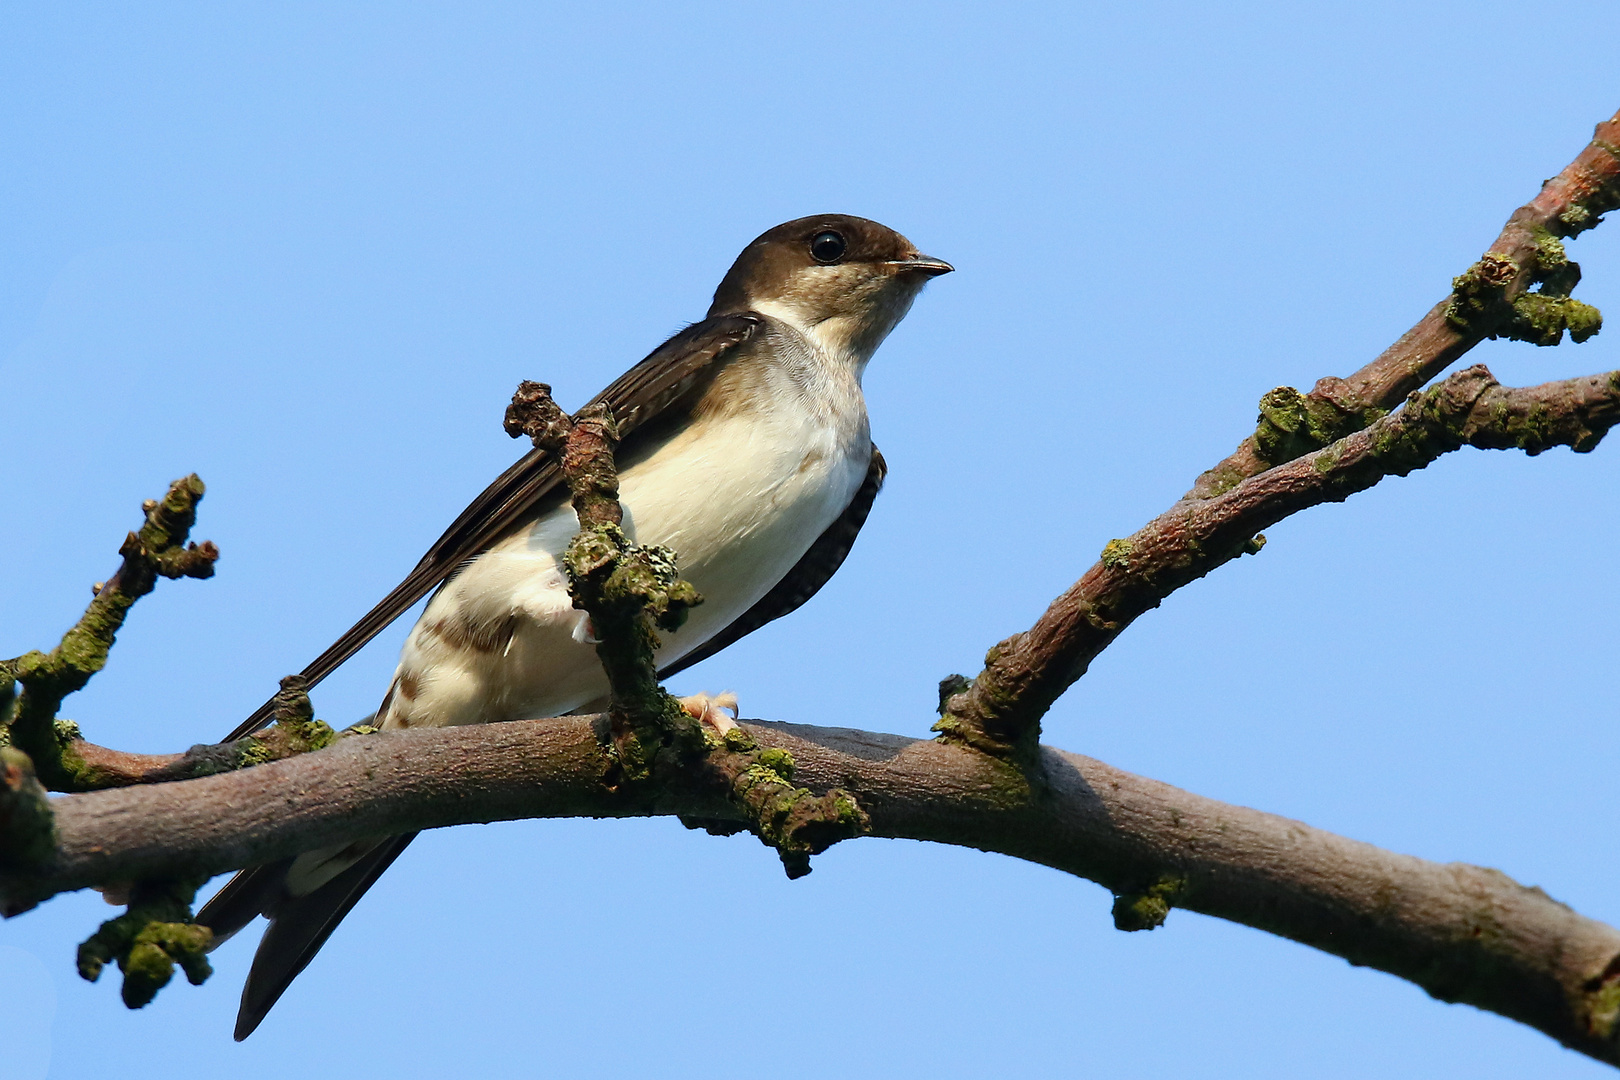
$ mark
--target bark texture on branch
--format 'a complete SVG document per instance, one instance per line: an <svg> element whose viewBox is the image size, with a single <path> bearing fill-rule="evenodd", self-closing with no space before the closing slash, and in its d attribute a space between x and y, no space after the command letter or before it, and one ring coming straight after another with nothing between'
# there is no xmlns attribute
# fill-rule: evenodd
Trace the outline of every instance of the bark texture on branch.
<svg viewBox="0 0 1620 1080"><path fill-rule="evenodd" d="M1181 587L1264 543L1260 531L1299 511L1326 502L1341 501L1391 475L1405 475L1466 444L1484 449L1521 449L1534 455L1559 444L1590 452L1620 417L1620 371L1516 389L1501 387L1484 366L1478 365L1452 375L1426 392L1414 392L1403 408L1311 455L1303 456L1253 476L1221 495L1204 500L1183 500L1128 538L1111 541L1085 575L1051 605L1031 629L993 646L978 677L944 702L937 730L989 752L1020 754L1036 743L1041 717L1132 621Z"/></svg>
<svg viewBox="0 0 1620 1080"><path fill-rule="evenodd" d="M746 732L762 746L792 755L798 781L821 793L844 787L860 801L873 835L962 845L1038 862L1097 882L1128 899L1144 898L1241 922L1409 979L1442 1000L1464 1002L1514 1018L1600 1060L1620 1063L1620 934L1493 870L1398 855L1280 817L1194 795L1078 755L1042 747L1038 763L1045 781L1033 789L1020 769L959 745L834 728L750 723ZM740 825L748 812L710 783L637 785L611 790L601 782L610 765L590 716L395 733L342 741L325 750L253 769L189 781L73 795L58 800L55 855L39 870L5 876L0 891L6 914L14 914L58 892L116 879L177 879L279 858L318 844L338 844L410 829L531 817L672 814Z"/></svg>
<svg viewBox="0 0 1620 1080"><path fill-rule="evenodd" d="M81 791L192 779L272 762L324 747L342 735L369 733L375 729L362 725L336 732L323 722L314 718L304 677L293 675L281 679L281 689L273 699L273 724L245 737L216 744L197 744L183 753L158 755L127 753L74 738L67 745L64 754L79 764L77 789Z"/></svg>

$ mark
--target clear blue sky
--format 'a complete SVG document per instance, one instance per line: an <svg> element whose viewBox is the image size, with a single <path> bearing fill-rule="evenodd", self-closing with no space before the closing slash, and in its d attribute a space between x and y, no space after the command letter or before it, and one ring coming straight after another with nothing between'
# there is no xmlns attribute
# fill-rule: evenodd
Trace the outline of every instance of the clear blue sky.
<svg viewBox="0 0 1620 1080"><path fill-rule="evenodd" d="M6 477L0 656L51 644L110 570L140 502L191 470L210 484L198 532L224 551L215 581L167 583L138 607L104 674L65 708L96 742L158 752L218 738L391 586L470 497L518 453L499 420L518 379L541 378L577 404L703 309L736 250L770 224L827 209L879 218L960 269L931 286L867 374L873 428L892 477L850 562L812 605L675 681L678 691L736 689L748 715L925 734L939 677L964 670L1237 443L1267 388L1353 371L1411 324L1618 104L1613 3L1352 4L867 5L9 5L0 17L0 458ZM226 946L206 987L175 984L139 1013L73 974L73 947L113 912L94 895L67 896L0 928L8 1061L34 1077L124 1076L796 1076L1589 1077L1608 1073L1528 1030L1259 932L1178 911L1154 934L1116 933L1104 889L1048 870L968 850L871 840L838 846L798 883L752 838L716 839L661 821L511 823L425 835L371 893L249 1043L229 1041L251 941ZM1141 620L1052 711L1046 741L1200 792L1434 859L1494 865L1595 917L1620 922L1613 816L1620 439L1587 456L1456 453L1425 472L1273 528L1265 551L1187 589ZM1514 384L1620 367L1619 326L1582 347L1488 343L1471 355ZM405 629L402 622L318 690L319 714L343 724L376 707ZM1588 275L1578 294L1620 319L1620 221L1572 244Z"/></svg>

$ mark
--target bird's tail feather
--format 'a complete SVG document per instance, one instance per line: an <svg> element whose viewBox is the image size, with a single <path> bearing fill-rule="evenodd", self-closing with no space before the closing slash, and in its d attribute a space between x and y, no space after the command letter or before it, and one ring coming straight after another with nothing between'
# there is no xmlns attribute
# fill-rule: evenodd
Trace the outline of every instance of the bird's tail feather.
<svg viewBox="0 0 1620 1080"><path fill-rule="evenodd" d="M222 944L271 907L282 894L285 876L294 859L287 858L276 862L248 868L239 872L205 904L195 917L195 921L213 930L213 940L209 947L210 951Z"/></svg>
<svg viewBox="0 0 1620 1080"><path fill-rule="evenodd" d="M386 839L367 849L346 869L307 894L292 897L286 889L286 878L293 859L242 870L196 915L196 921L214 930L217 942L227 939L262 912L271 920L262 938L244 988L234 1035L239 1042L252 1033L297 975L307 966L339 923L414 838L415 832Z"/></svg>

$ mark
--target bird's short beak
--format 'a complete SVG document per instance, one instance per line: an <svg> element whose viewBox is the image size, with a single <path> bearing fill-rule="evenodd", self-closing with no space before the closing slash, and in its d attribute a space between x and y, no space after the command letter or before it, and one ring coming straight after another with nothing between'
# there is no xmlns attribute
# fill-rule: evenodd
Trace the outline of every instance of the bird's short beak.
<svg viewBox="0 0 1620 1080"><path fill-rule="evenodd" d="M932 277L952 272L955 268L945 261L922 255L918 255L908 259L891 261L889 265L901 271L917 272Z"/></svg>

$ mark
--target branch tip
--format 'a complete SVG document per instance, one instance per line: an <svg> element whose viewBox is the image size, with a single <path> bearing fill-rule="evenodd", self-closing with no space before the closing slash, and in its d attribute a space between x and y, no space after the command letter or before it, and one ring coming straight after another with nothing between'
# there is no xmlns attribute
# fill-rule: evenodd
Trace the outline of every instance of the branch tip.
<svg viewBox="0 0 1620 1080"><path fill-rule="evenodd" d="M1311 454L1299 457L1237 482L1221 495L1201 500L1183 500L1131 536L1110 541L1094 565L1027 630L990 649L983 669L968 686L945 698L945 712L935 729L942 737L994 755L1028 762L1044 713L1130 623L1177 590L1231 560L1260 550L1266 528L1309 507L1345 499L1389 477L1406 475L1465 445L1483 449L1519 449L1533 455L1559 445L1590 452L1620 419L1620 371L1521 388L1502 387L1482 364L1454 373L1428 390L1412 390L1401 408Z"/></svg>
<svg viewBox="0 0 1620 1080"><path fill-rule="evenodd" d="M171 979L178 964L192 985L201 985L213 972L206 955L214 940L211 929L194 922L191 907L196 891L206 878L156 882L141 882L131 888L127 912L102 924L95 933L78 947L77 965L80 976L90 982L97 982L107 962L115 962L124 976L120 996L131 1010L145 1007Z"/></svg>
<svg viewBox="0 0 1620 1080"><path fill-rule="evenodd" d="M1579 267L1567 258L1562 241L1598 224L1605 213L1620 208L1620 114L1598 124L1594 138L1561 173L1545 182L1534 199L1514 212L1481 259L1454 279L1452 291L1387 350L1347 378L1322 379L1300 404L1282 401L1280 412L1263 409L1259 425L1232 454L1200 475L1184 501L1220 497L1245 479L1345 436L1375 420L1380 412L1397 407L1409 391L1423 387L1486 338L1505 337L1550 346L1567 334L1578 343L1589 339L1602 325L1598 310L1568 297L1579 277Z"/></svg>
<svg viewBox="0 0 1620 1080"><path fill-rule="evenodd" d="M1168 874L1140 890L1117 894L1111 911L1116 929L1127 932L1153 930L1164 924L1172 907L1179 903L1187 890L1188 882L1184 876Z"/></svg>

